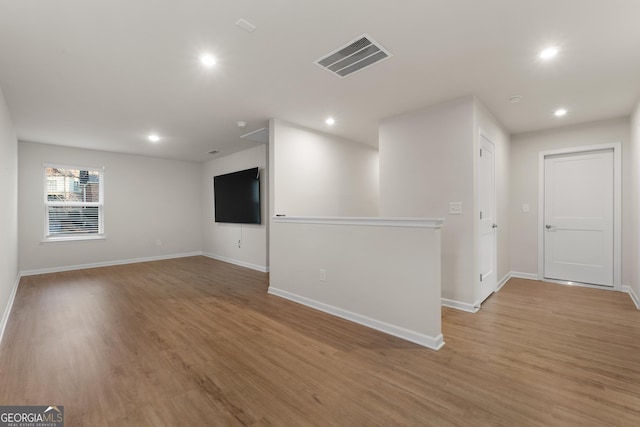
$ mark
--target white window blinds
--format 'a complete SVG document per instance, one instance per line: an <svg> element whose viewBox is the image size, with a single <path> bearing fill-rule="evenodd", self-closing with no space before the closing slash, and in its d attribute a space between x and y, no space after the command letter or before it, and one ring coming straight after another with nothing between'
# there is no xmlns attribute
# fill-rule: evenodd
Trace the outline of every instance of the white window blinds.
<svg viewBox="0 0 640 427"><path fill-rule="evenodd" d="M84 238L92 236L100 236L104 234L104 227L103 210L104 206L103 189L103 170L92 168L59 167L45 164L44 170L45 216L45 238Z"/></svg>

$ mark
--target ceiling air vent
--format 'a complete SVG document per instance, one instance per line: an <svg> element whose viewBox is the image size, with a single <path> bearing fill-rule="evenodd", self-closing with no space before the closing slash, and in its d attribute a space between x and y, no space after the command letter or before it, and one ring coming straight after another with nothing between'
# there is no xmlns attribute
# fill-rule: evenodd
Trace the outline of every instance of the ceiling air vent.
<svg viewBox="0 0 640 427"><path fill-rule="evenodd" d="M386 50L369 36L364 34L346 45L339 48L325 56L315 61L316 64L336 75L343 78L358 71L362 70L378 62L393 56Z"/></svg>

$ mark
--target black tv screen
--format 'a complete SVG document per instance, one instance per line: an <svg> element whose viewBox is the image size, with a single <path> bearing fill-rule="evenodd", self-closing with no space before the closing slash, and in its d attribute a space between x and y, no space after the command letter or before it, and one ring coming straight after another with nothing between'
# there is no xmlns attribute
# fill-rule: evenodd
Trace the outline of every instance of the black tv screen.
<svg viewBox="0 0 640 427"><path fill-rule="evenodd" d="M244 170L214 177L214 193L215 215L215 222L232 223L261 224L260 180L259 169L258 167L250 169Z"/></svg>

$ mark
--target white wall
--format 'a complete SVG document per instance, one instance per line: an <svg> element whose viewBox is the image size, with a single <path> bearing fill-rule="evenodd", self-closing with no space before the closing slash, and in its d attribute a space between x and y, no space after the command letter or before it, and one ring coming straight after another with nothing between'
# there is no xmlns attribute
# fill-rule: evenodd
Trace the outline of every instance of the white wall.
<svg viewBox="0 0 640 427"><path fill-rule="evenodd" d="M499 226L497 230L497 280L500 281L508 276L511 271L510 226L509 210L510 206L509 200L510 164L510 135L491 113L475 98L474 103L474 136L476 140L475 147L479 148L479 132L483 131L495 145L496 152L495 161L496 193L496 219Z"/></svg>
<svg viewBox="0 0 640 427"><path fill-rule="evenodd" d="M202 228L203 232L203 250L207 256L245 266L262 271L268 271L268 249L267 245L269 216L267 207L268 203L267 191L268 185L267 144L212 160L203 165L201 178L203 218ZM261 172L260 177L262 207L261 208L262 224L238 224L216 223L214 219L214 206L213 177L219 175L247 169L259 166ZM241 240L240 248L237 242Z"/></svg>
<svg viewBox="0 0 640 427"><path fill-rule="evenodd" d="M638 262L640 255L640 101L634 111L631 117L631 142L629 163L631 164L631 179L630 188L631 196L630 200L631 208L631 215L629 231L631 242L631 246L629 256L625 259L631 263L628 274L627 281L623 283L631 288L637 306L640 310L640 262Z"/></svg>
<svg viewBox="0 0 640 427"><path fill-rule="evenodd" d="M19 247L20 271L30 272L143 258L163 257L202 251L201 219L202 211L202 194L200 188L202 164L178 161L25 142L19 142ZM43 163L83 166L104 167L105 228L106 240L42 243L44 232ZM161 247L156 244L158 238L162 243Z"/></svg>
<svg viewBox="0 0 640 427"><path fill-rule="evenodd" d="M474 98L468 97L414 112L386 119L381 122L379 131L380 171L380 215L388 217L438 217L445 218L442 234L442 297L468 304L476 303L474 236ZM449 202L462 202L462 215L449 215Z"/></svg>
<svg viewBox="0 0 640 427"><path fill-rule="evenodd" d="M357 225L343 224L338 220L332 223L287 223L293 218L289 217L271 222L271 268L269 292L420 344L436 350L442 345L440 299L440 228L432 228L380 225L364 220ZM320 269L326 271L326 280L321 282Z"/></svg>
<svg viewBox="0 0 640 427"><path fill-rule="evenodd" d="M623 236L622 285L633 282L633 270L639 263L632 253L632 240L630 231L632 226L632 199L630 126L628 117L617 119L511 136L511 204L510 208L511 228L511 258L512 272L538 275L538 171L539 153L543 151L616 142L622 142L622 232ZM522 204L530 204L530 213L522 213Z"/></svg>
<svg viewBox="0 0 640 427"><path fill-rule="evenodd" d="M0 211L0 266L0 317L0 340L8 317L8 310L19 275L18 258L18 141L2 91L0 89L0 171L2 178L0 182L0 192L3 202Z"/></svg>
<svg viewBox="0 0 640 427"><path fill-rule="evenodd" d="M277 144L274 149L274 165L272 169L274 175L276 196L274 209L276 214L283 214L289 216L349 216L362 217L378 215L378 152L374 148L330 135L318 132L276 119L271 122Z"/></svg>

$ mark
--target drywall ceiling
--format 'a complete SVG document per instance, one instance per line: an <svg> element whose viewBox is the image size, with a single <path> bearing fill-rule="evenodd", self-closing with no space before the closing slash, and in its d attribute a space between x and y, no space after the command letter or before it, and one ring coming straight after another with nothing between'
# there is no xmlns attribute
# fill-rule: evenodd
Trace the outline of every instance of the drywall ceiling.
<svg viewBox="0 0 640 427"><path fill-rule="evenodd" d="M517 133L627 115L640 96L640 0L411 0L387 1L363 0L242 0L226 1L200 0L54 0L0 0L0 83L21 140L199 161L214 158L207 152L219 149L221 156L259 144L238 137L266 125L269 118L275 117L375 146L380 119L462 96L476 95L512 133ZM314 61L366 32L394 56L342 80L317 66ZM536 56L547 45L558 45L562 51L552 60L544 62ZM217 65L206 70L197 59L206 50L217 57ZM250 33L235 25L241 17L258 28ZM563 105L570 113L560 120L551 112ZM522 95L522 102L512 105L505 100L512 95ZM145 137L155 131L162 139L152 144ZM331 128L323 122L329 115L337 120ZM246 128L238 128L237 121L247 121Z"/></svg>

